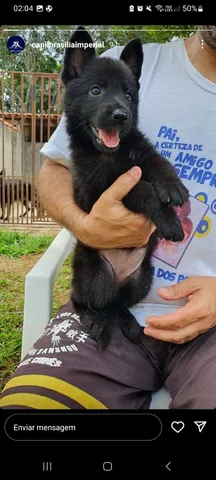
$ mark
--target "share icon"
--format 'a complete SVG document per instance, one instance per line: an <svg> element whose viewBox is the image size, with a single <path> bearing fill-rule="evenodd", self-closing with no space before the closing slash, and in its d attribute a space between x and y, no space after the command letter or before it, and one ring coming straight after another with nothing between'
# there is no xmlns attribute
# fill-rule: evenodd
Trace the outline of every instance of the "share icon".
<svg viewBox="0 0 216 480"><path fill-rule="evenodd" d="M194 422L198 428L199 432L200 433L201 433L207 422L205 421L194 421Z"/></svg>

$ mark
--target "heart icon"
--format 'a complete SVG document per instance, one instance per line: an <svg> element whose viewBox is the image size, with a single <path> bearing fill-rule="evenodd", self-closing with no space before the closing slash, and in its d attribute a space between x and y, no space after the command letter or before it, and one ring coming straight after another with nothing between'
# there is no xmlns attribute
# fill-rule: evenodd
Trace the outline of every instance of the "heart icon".
<svg viewBox="0 0 216 480"><path fill-rule="evenodd" d="M182 421L174 421L173 423L172 421L171 428L177 433L179 433L184 429L185 425Z"/></svg>

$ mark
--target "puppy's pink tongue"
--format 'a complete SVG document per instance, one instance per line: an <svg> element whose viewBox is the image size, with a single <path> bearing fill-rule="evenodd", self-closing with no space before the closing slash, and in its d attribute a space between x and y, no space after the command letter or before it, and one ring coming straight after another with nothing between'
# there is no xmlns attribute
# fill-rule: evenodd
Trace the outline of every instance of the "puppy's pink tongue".
<svg viewBox="0 0 216 480"><path fill-rule="evenodd" d="M111 130L113 131L108 131L101 129L98 130L100 140L108 147L112 147L111 148L115 147L119 144L120 140L118 134L118 130L116 129Z"/></svg>

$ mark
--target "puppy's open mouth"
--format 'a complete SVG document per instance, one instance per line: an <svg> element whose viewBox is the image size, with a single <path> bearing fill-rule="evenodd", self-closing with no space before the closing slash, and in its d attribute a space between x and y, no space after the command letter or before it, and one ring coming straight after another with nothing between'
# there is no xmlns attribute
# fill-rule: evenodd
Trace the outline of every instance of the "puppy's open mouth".
<svg viewBox="0 0 216 480"><path fill-rule="evenodd" d="M114 148L118 146L120 141L119 134L120 134L120 130L116 128L108 130L102 129L97 129L95 126L91 125L90 127L96 138L96 140L99 144L103 144L107 147L110 148Z"/></svg>

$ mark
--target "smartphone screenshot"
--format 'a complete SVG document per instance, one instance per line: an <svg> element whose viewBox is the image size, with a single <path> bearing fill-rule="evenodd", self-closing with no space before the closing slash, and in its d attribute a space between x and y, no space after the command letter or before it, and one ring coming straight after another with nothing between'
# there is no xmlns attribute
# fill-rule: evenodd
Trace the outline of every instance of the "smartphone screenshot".
<svg viewBox="0 0 216 480"><path fill-rule="evenodd" d="M214 17L210 5L109 5L103 6L58 4L20 5L9 2L1 19L0 35L0 406L2 447L8 474L29 478L29 471L55 478L62 474L91 475L95 478L118 478L122 475L160 474L164 478L213 472L215 468L213 450L216 421L216 250L215 246L216 200L215 126L216 122L216 25L207 25Z"/></svg>

